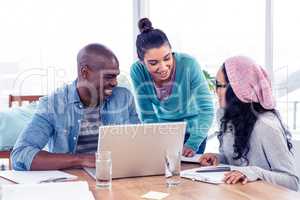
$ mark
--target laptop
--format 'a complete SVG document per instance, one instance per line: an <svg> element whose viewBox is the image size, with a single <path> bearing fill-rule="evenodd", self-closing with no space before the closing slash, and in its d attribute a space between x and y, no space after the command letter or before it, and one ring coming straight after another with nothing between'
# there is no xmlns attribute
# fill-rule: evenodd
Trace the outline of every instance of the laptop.
<svg viewBox="0 0 300 200"><path fill-rule="evenodd" d="M98 151L112 151L112 178L120 178L133 177L159 175L164 174L164 156L166 148L175 151L180 152L182 151L184 136L186 128L186 122L177 122L175 123L164 123L120 125L104 126L100 127L99 130ZM96 173L95 168L84 168L87 173L94 178Z"/></svg>

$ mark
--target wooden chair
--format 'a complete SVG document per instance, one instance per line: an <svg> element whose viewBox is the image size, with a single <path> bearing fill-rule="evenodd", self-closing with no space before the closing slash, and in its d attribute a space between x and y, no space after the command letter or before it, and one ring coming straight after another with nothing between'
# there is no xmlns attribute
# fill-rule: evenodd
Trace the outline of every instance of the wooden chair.
<svg viewBox="0 0 300 200"><path fill-rule="evenodd" d="M18 106L22 106L23 101L24 102L27 102L32 103L30 102L38 101L41 96L42 98L42 95L35 95L19 96L9 95L9 107L12 107L13 103L14 102L18 102Z"/></svg>

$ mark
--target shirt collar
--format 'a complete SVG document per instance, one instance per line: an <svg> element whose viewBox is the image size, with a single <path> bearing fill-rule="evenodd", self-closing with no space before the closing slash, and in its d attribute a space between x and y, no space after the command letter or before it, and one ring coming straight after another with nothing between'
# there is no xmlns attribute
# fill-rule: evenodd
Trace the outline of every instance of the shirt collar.
<svg viewBox="0 0 300 200"><path fill-rule="evenodd" d="M81 103L81 102L77 89L77 78L76 80L72 82L73 83L69 85L69 96L68 100L69 98L69 103Z"/></svg>
<svg viewBox="0 0 300 200"><path fill-rule="evenodd" d="M70 90L68 97L69 95L69 103L78 104L84 105L83 104L82 102L81 102L77 88L77 82L78 80L77 79L73 81L68 87L69 87L69 92ZM107 98L101 106L100 104L101 109L111 98L111 96Z"/></svg>

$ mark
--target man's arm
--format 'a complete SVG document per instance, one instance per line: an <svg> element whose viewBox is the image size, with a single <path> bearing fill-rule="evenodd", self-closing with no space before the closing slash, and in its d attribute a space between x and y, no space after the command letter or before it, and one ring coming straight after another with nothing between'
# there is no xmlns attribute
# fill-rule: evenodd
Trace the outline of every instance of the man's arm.
<svg viewBox="0 0 300 200"><path fill-rule="evenodd" d="M61 169L72 168L91 167L95 167L95 155L93 154L74 154L76 155L68 154L54 153L50 153L46 151L39 151L34 158L32 162L30 170L52 170Z"/></svg>
<svg viewBox="0 0 300 200"><path fill-rule="evenodd" d="M53 104L48 102L48 97L44 97L46 98L41 99L37 111L34 115L32 120L24 130L19 137L15 145L11 155L12 166L14 170L38 170L59 169L68 168L72 167L95 166L95 160L94 155L78 155L64 154L50 153L42 150L53 135L54 131L53 110L51 110Z"/></svg>

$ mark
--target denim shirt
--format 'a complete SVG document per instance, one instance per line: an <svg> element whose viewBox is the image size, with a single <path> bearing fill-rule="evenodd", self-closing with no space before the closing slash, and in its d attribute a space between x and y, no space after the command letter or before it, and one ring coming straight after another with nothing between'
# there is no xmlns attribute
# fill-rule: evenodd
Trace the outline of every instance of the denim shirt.
<svg viewBox="0 0 300 200"><path fill-rule="evenodd" d="M40 99L38 108L31 121L21 134L18 139L11 154L12 167L16 170L30 170L32 161L34 157L38 152L47 147L48 151L54 153L66 153L75 154L77 142L79 134L79 129L80 121L83 116L83 105L79 97L76 87L76 80L72 84L67 85L50 95ZM120 87L115 87L111 96L104 102L100 108L100 117L102 125L123 124L133 124L140 123L135 107L134 99L131 93L127 89Z"/></svg>

